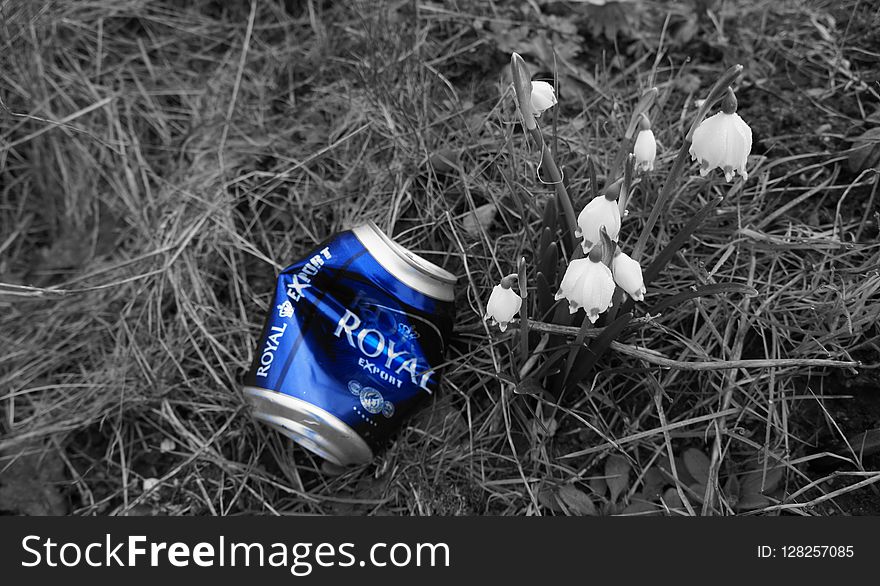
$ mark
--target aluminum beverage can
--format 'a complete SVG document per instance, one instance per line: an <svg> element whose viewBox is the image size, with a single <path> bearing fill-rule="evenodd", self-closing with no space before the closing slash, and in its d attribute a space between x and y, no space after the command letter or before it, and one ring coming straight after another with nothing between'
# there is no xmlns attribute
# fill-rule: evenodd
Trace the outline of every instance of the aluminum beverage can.
<svg viewBox="0 0 880 586"><path fill-rule="evenodd" d="M278 276L274 296L251 367L245 377L243 390L255 417L327 460L339 465L364 463L439 386L439 369L451 335L454 318L454 275L403 248L371 222L332 236L299 261L285 268Z"/></svg>

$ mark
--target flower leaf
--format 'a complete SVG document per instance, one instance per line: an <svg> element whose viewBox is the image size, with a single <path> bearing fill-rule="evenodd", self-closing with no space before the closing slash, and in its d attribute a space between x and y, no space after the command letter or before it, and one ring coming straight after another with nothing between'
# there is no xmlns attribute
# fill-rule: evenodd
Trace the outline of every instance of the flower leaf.
<svg viewBox="0 0 880 586"><path fill-rule="evenodd" d="M539 243L537 251L537 259L540 261L544 256L547 249L554 240L554 235L549 227L544 227L539 238ZM539 271L542 269L539 265Z"/></svg>
<svg viewBox="0 0 880 586"><path fill-rule="evenodd" d="M542 235L549 231L550 240L552 240L558 228L558 219L559 211L556 204L556 197L551 197L547 199L544 207L542 221Z"/></svg>
<svg viewBox="0 0 880 586"><path fill-rule="evenodd" d="M660 253L654 261L649 265L644 274L644 281L647 286L665 267L668 263L696 230L708 215L723 201L723 197L718 197L708 203L694 215L691 219L679 232Z"/></svg>
<svg viewBox="0 0 880 586"><path fill-rule="evenodd" d="M632 312L627 312L619 317L605 328L600 335L592 340L588 347L583 347L579 349L578 357L575 361L577 365L568 376L565 384L566 388L572 388L576 386L588 375L596 363L633 317Z"/></svg>
<svg viewBox="0 0 880 586"><path fill-rule="evenodd" d="M645 287L658 275L710 213L723 201L723 197L717 197L708 203L694 215L691 219L667 245L657 256L654 260L643 273L643 280ZM629 299L623 304L622 311L631 311L634 304L634 299Z"/></svg>
<svg viewBox="0 0 880 586"><path fill-rule="evenodd" d="M535 279L538 302L538 313L537 318L542 320L545 319L547 313L552 307L554 303L553 293L547 279L542 272L538 272Z"/></svg>
<svg viewBox="0 0 880 586"><path fill-rule="evenodd" d="M514 52L511 57L511 71L516 98L522 118L523 123L527 130L532 130L537 127L533 110L531 104L531 77L524 60L519 54Z"/></svg>
<svg viewBox="0 0 880 586"><path fill-rule="evenodd" d="M558 247L555 241L549 244L540 258L540 262L538 270L543 273L549 282L555 282L558 264Z"/></svg>
<svg viewBox="0 0 880 586"><path fill-rule="evenodd" d="M595 161L592 155L588 155L587 162L587 172L590 183L590 200L598 196L597 172L596 168Z"/></svg>
<svg viewBox="0 0 880 586"><path fill-rule="evenodd" d="M658 88L652 87L644 91L639 101L635 107L629 124L625 133L625 138L632 138L638 125L641 114L647 112L653 104L659 93Z"/></svg>
<svg viewBox="0 0 880 586"><path fill-rule="evenodd" d="M586 351L583 345L584 340L586 336L586 332L592 327L592 322L585 316L583 319L581 326L574 340L571 344L564 372L566 378L567 378L577 358L582 356L582 354Z"/></svg>
<svg viewBox="0 0 880 586"><path fill-rule="evenodd" d="M604 226L601 226L599 230L601 250L602 250L602 257L601 262L610 268L612 259L614 255L617 245L608 234Z"/></svg>

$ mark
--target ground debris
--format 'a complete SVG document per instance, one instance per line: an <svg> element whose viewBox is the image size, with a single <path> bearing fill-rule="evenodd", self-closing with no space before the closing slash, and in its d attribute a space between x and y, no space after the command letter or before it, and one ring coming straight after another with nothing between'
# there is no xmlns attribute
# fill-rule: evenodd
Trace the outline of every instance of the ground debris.
<svg viewBox="0 0 880 586"><path fill-rule="evenodd" d="M54 451L37 446L28 446L6 451L0 455L0 514L39 516L63 515L68 513L68 503L59 489L65 479L63 462Z"/></svg>

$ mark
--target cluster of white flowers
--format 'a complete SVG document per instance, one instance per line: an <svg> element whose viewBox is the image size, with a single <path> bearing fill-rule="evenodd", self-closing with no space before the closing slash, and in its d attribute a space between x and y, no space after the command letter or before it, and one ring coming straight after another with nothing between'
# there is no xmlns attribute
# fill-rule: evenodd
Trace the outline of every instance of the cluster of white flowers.
<svg viewBox="0 0 880 586"><path fill-rule="evenodd" d="M570 261L554 299L567 299L571 314L583 308L592 323L611 306L616 285L636 301L642 301L646 293L641 265L621 250L617 243L622 221L618 199L622 180L618 180L589 202L578 215L576 236L582 239L581 246L587 257ZM717 167L723 171L727 181L731 181L737 172L747 180L746 164L752 143L751 129L736 112L737 104L732 90L728 89L720 112L702 121L694 130L689 151L691 157L699 162L701 177ZM488 304L485 319L496 321L503 332L521 307L523 299L510 288L509 278L493 288ZM633 149L635 169L642 172L653 171L657 153L657 143L648 117L641 113ZM531 82L531 108L534 116L538 117L557 102L552 86L545 82ZM614 246L607 266L603 261L604 249L601 233L603 229Z"/></svg>
<svg viewBox="0 0 880 586"><path fill-rule="evenodd" d="M559 290L555 296L555 300L568 299L570 313L574 313L583 306L591 322L595 322L601 313L608 309L611 305L615 287L612 272L602 261L602 250L598 246L592 250L587 258L574 260L570 263L561 282Z"/></svg>
<svg viewBox="0 0 880 586"><path fill-rule="evenodd" d="M645 292L641 267L637 262L622 252L616 243L621 227L622 218L617 200L619 195L622 181L618 180L606 188L604 192L590 201L578 216L578 231L576 235L582 238L582 250L589 255L584 259L573 260L568 266L555 298L568 300L571 314L583 307L591 322L595 322L601 314L611 306L615 284L636 300L643 300ZM603 229L613 244L610 267L603 263L603 245L599 231Z"/></svg>

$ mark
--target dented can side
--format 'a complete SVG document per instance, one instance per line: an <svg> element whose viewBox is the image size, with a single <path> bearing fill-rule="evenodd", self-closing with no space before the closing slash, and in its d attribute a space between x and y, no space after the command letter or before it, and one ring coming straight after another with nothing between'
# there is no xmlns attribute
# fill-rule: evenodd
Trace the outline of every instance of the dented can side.
<svg viewBox="0 0 880 586"><path fill-rule="evenodd" d="M396 244L372 223L341 233L323 243L303 259L284 269L278 277L274 297L252 365L245 378L244 391L253 408L254 416L326 459L341 465L368 462L377 448L401 426L402 422L440 385L437 369L443 361L454 320L454 276Z"/></svg>

